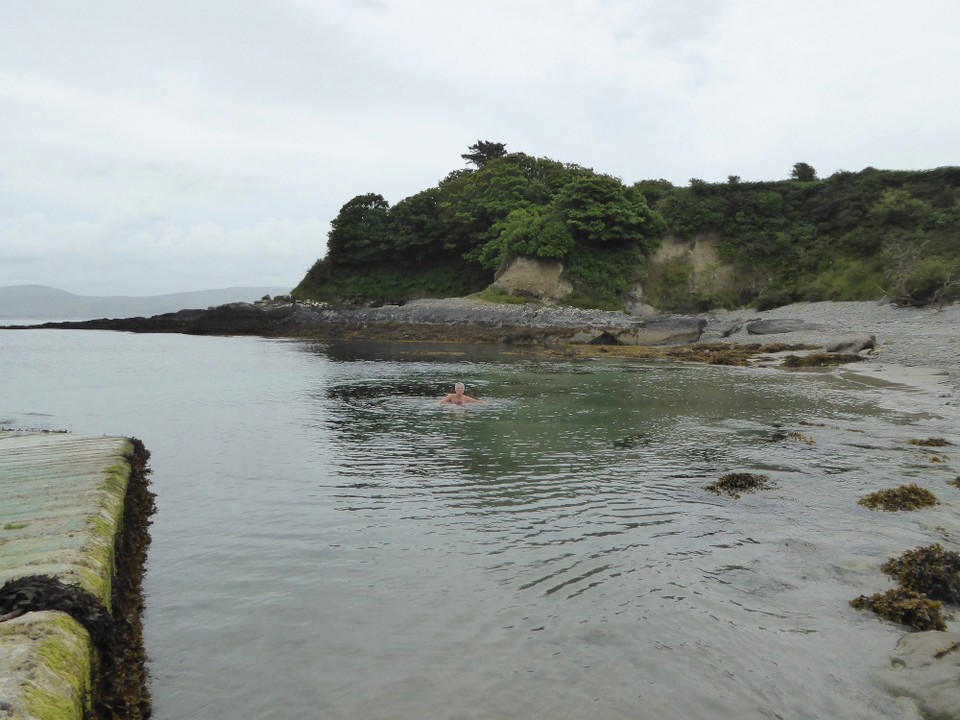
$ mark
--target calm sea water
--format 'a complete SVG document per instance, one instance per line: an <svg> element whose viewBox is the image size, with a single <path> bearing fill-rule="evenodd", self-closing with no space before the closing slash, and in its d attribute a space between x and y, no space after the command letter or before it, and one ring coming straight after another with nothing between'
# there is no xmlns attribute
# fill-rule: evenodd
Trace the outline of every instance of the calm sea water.
<svg viewBox="0 0 960 720"><path fill-rule="evenodd" d="M323 345L296 341L63 331L0 331L0 426L141 437L150 451L158 507L148 565L146 631L157 718L465 718L850 718L911 717L868 679L872 668L885 663L902 631L848 606L850 598L890 587L877 566L890 555L937 539L956 514L946 483L957 474L905 440L942 432L935 418L880 408L882 391L830 373L799 373L611 361L545 362L493 349ZM939 509L911 514L872 513L856 503L863 493L914 479L945 497ZM777 488L735 500L709 494L702 487L730 470L767 473ZM458 380L487 403L466 408L438 407L434 402ZM799 431L814 444L783 438L783 431Z"/></svg>

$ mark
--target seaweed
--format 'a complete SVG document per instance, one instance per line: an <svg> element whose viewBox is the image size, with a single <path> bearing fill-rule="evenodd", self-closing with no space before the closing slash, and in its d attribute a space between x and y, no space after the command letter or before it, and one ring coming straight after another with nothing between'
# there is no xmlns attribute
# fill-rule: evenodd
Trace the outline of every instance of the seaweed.
<svg viewBox="0 0 960 720"><path fill-rule="evenodd" d="M869 597L862 595L850 602L851 606L859 610L869 609L884 619L906 625L918 631L935 630L946 630L946 623L940 611L942 603L930 599L921 593L902 588L895 588L882 593L877 593Z"/></svg>
<svg viewBox="0 0 960 720"><path fill-rule="evenodd" d="M792 431L787 433L785 437L787 439L805 444L809 446L812 446L816 444L815 440L799 432L795 431Z"/></svg>
<svg viewBox="0 0 960 720"><path fill-rule="evenodd" d="M953 443L943 438L932 438L922 439L913 438L908 440L908 444L925 447L943 447L952 445Z"/></svg>
<svg viewBox="0 0 960 720"><path fill-rule="evenodd" d="M856 354L832 353L812 353L804 356L792 355L786 356L783 360L783 366L789 368L834 366L838 365L861 361L863 358Z"/></svg>
<svg viewBox="0 0 960 720"><path fill-rule="evenodd" d="M718 495L723 494L736 498L740 498L740 493L751 492L761 489L769 489L773 487L768 480L770 476L750 473L728 473L715 482L708 485L703 488Z"/></svg>
<svg viewBox="0 0 960 720"><path fill-rule="evenodd" d="M947 482L950 484L959 488L960 488L960 476L959 476L953 480Z"/></svg>
<svg viewBox="0 0 960 720"><path fill-rule="evenodd" d="M928 546L916 548L888 561L880 569L896 579L902 588L926 595L934 599L960 605L960 553L946 550L939 543Z"/></svg>
<svg viewBox="0 0 960 720"><path fill-rule="evenodd" d="M644 433L638 433L636 434L626 436L613 442L613 447L617 449L628 449L636 447L641 444L645 444L648 439Z"/></svg>
<svg viewBox="0 0 960 720"><path fill-rule="evenodd" d="M870 494L860 499L858 503L872 510L881 509L888 512L905 511L910 511L939 504L938 500L933 493L912 483L895 488L878 491Z"/></svg>

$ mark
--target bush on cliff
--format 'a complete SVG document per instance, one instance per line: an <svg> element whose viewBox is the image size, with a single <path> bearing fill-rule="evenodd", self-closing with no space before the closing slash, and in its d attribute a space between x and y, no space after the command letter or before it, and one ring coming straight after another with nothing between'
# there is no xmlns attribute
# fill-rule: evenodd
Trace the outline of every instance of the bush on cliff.
<svg viewBox="0 0 960 720"><path fill-rule="evenodd" d="M678 187L665 180L644 180L627 187L618 179L581 166L507 151L501 143L478 142L465 157L474 167L452 171L436 185L391 205L375 192L348 200L332 223L326 257L308 273L293 295L303 298L376 302L470 292L492 281L495 270L515 257L560 259L574 288L573 302L589 307L620 307L639 278L664 310L699 310L713 303L754 303L764 308L796 301L877 299L885 293L899 303L918 305L960 298L960 167L947 167L926 171L843 171L821 180L806 163L795 163L790 180L710 183L692 178L688 187ZM665 234L687 239L704 232L718 233L721 261L732 269L736 284L721 296L694 296L690 291L693 266L652 269L647 258Z"/></svg>

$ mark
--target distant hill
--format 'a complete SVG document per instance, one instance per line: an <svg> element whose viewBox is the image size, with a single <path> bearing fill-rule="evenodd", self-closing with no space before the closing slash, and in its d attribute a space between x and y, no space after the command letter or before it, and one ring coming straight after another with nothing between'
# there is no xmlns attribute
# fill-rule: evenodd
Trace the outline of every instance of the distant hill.
<svg viewBox="0 0 960 720"><path fill-rule="evenodd" d="M0 286L0 319L14 318L78 320L148 316L185 309L204 308L234 302L251 302L267 295L288 294L289 288L267 287L237 287L151 296L114 296L106 297L78 295L43 285Z"/></svg>

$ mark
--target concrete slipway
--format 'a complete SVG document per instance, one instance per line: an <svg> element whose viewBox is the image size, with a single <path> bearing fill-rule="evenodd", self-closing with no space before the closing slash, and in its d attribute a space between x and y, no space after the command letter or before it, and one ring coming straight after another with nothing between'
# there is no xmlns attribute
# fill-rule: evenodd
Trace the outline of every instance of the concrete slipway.
<svg viewBox="0 0 960 720"><path fill-rule="evenodd" d="M113 437L80 437L63 433L0 431L0 591L6 582L32 576L84 590L83 598L114 613L118 542L124 522L125 500L135 472L138 441ZM92 686L97 675L106 670L86 628L65 612L41 608L46 600L32 589L13 604L10 592L0 594L0 616L19 615L0 622L0 718L32 719L81 718L89 712L98 688Z"/></svg>

